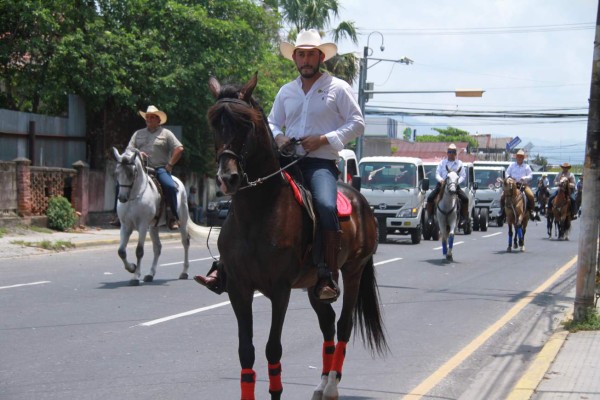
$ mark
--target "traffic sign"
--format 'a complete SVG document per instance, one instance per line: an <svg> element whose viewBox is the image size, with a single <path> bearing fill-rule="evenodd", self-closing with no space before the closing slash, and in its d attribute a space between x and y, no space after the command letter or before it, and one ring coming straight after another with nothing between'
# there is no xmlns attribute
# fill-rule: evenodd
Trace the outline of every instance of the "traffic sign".
<svg viewBox="0 0 600 400"><path fill-rule="evenodd" d="M506 144L506 148L508 152L509 151L511 150L520 143L521 143L521 139L517 136L511 140L511 141Z"/></svg>

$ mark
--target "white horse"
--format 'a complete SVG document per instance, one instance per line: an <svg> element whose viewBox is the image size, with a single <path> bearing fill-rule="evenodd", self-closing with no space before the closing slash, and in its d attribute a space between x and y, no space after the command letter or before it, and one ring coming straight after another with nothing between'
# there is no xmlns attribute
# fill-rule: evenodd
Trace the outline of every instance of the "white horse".
<svg viewBox="0 0 600 400"><path fill-rule="evenodd" d="M453 261L453 257L452 252L453 248L454 236L457 223L458 209L458 199L457 194L459 174L462 167L455 171L451 170L446 166L448 173L440 191L437 202L436 213L441 235L443 255L446 256L446 260Z"/></svg>
<svg viewBox="0 0 600 400"><path fill-rule="evenodd" d="M129 282L131 286L138 286L141 273L141 260L144 254L144 245L148 229L153 245L154 257L150 273L144 277L144 282L152 282L156 272L156 268L162 247L159 237L159 226L165 225L166 219L165 212L160 212L161 204L161 195L155 183L149 176L142 162L140 153L136 150L127 150L121 155L113 146L113 151L117 164L115 171L115 177L119 185L117 214L121 223L120 234L120 244L118 253L124 264L125 269L134 275ZM184 249L184 259L183 270L178 279L188 279L188 273L189 264L188 253L190 240L187 231L189 220L189 215L187 203L187 195L183 185L179 179L172 176L178 186L177 207L179 218L181 239ZM128 262L126 248L133 230L138 232L138 241L136 249L137 264Z"/></svg>

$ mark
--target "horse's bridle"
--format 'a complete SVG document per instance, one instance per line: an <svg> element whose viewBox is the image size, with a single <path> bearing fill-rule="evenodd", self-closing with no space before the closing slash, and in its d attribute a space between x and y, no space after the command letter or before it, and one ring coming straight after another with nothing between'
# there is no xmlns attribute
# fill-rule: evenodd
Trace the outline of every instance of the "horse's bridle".
<svg viewBox="0 0 600 400"><path fill-rule="evenodd" d="M135 161L136 157L141 157L140 153L137 149L134 151L134 155L130 160L126 161L121 160L119 163L122 165L129 166L133 166L134 168L134 173L133 178L131 182L131 184L126 185L121 183L117 180L119 187L127 188L130 189L130 191L137 179L138 173L138 168L135 167ZM129 196L131 192L129 192L127 197L127 201L130 201ZM136 197L142 196L140 195L144 192L142 190L138 196Z"/></svg>
<svg viewBox="0 0 600 400"><path fill-rule="evenodd" d="M231 143L228 143L217 153L216 158L217 163L219 163L221 158L226 155L235 159L240 167L240 174L243 180L246 184L238 189L238 191L257 186L263 183L267 180L282 173L282 172L298 162L308 154L308 153L300 157L283 167L264 177L260 177L253 181L250 181L245 171L247 151L247 145L249 138L255 132L256 126L252 121L252 127L250 134L246 133L246 138L240 150L239 154L232 150L231 149ZM222 98L217 100L217 104L222 103L231 103L241 105L253 109L255 108L250 103L238 98ZM278 149L274 139L264 111L260 108L261 115L272 142L275 149Z"/></svg>

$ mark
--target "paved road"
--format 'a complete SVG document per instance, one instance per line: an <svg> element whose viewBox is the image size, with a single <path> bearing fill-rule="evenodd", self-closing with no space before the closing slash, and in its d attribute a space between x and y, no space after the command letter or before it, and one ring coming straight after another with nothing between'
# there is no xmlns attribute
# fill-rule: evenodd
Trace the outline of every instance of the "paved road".
<svg viewBox="0 0 600 400"><path fill-rule="evenodd" d="M165 242L156 281L136 287L128 287L129 274L124 271L113 246L17 258L2 264L0 283L0 399L239 399L239 370L235 319L225 296L215 296L190 280L178 281L182 251L179 242ZM506 254L506 227L455 238L455 263L443 262L438 241L412 245L409 238L398 237L396 243L381 244L375 258L391 353L386 359L372 358L357 339L348 348L340 399L400 399L411 393L413 398L484 399L504 398L536 352L560 320L565 309L573 305L561 303L573 287L575 267L568 264L577 253L577 222L570 242L548 241L542 225L529 228L527 252ZM285 399L308 399L319 380L321 339L316 320L302 290L293 292L284 330L283 382ZM257 295L254 306L257 385L257 398L267 398L266 362L263 355L270 319L269 300ZM210 255L204 244L192 246L190 274L204 272L210 266Z"/></svg>

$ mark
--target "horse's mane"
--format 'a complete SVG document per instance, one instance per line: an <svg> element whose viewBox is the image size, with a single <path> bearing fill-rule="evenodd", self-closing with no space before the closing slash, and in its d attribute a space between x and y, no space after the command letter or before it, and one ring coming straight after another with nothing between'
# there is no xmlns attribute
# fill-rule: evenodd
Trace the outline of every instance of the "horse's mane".
<svg viewBox="0 0 600 400"><path fill-rule="evenodd" d="M246 103L243 101L236 102L218 101L224 99L240 99L240 87L232 85L224 85L221 89L216 103L208 109L207 116L210 125L215 129L219 129L224 121L228 121L233 124L242 124L244 125L253 124L257 126L264 121L262 109L254 97L251 98L250 103Z"/></svg>

